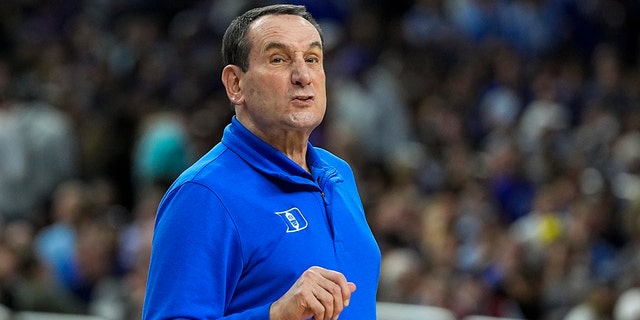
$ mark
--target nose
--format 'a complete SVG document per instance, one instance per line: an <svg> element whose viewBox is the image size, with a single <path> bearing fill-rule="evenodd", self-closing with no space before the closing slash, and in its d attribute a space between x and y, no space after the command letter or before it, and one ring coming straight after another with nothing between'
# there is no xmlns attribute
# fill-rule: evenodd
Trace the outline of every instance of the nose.
<svg viewBox="0 0 640 320"><path fill-rule="evenodd" d="M311 82L311 75L309 67L305 61L302 57L297 57L294 61L292 65L291 80L294 85L305 86L309 85Z"/></svg>

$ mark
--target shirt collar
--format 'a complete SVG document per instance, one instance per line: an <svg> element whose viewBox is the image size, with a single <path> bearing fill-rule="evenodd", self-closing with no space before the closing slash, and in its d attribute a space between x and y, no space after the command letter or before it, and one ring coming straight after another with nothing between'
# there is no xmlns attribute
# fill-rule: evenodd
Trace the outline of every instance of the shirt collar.
<svg viewBox="0 0 640 320"><path fill-rule="evenodd" d="M225 129L222 139L222 143L234 152L251 166L257 170L272 176L298 183L308 183L314 180L311 174L305 170L281 152L255 135L245 127L233 115L231 123ZM308 141L307 155L307 159L312 172L316 170L323 172L329 171L330 166L324 161L321 158L312 144Z"/></svg>

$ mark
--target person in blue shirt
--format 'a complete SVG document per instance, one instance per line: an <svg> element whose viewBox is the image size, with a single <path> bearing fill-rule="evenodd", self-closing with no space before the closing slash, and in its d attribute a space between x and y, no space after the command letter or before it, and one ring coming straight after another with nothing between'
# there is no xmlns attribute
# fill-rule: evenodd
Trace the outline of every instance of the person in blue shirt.
<svg viewBox="0 0 640 320"><path fill-rule="evenodd" d="M274 5L250 10L233 20L224 35L222 53L225 66L221 78L235 112L219 143L178 177L166 193L158 208L142 319L269 319L273 320L334 319L376 320L376 297L380 267L380 251L368 225L353 173L346 162L326 150L313 146L309 141L310 134L322 122L326 108L326 82L323 64L323 40L319 26L304 6Z"/></svg>

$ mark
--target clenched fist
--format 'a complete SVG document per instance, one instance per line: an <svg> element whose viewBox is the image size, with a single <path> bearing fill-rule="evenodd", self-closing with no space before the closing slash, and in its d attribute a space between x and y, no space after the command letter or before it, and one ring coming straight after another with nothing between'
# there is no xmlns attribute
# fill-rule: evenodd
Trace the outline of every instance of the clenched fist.
<svg viewBox="0 0 640 320"><path fill-rule="evenodd" d="M356 290L356 286L353 282L348 282L344 275L339 272L315 266L306 270L283 296L272 304L270 308L270 320L302 320L310 318L317 320L336 320L344 308L348 306L351 294Z"/></svg>

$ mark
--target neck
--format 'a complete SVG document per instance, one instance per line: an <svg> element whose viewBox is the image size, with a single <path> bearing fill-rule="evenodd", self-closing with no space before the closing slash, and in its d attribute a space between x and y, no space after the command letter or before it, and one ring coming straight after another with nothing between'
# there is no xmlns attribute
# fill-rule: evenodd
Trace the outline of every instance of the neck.
<svg viewBox="0 0 640 320"><path fill-rule="evenodd" d="M311 131L307 130L277 129L271 128L268 130L262 130L251 123L243 124L246 128L262 140L271 145L308 172L310 171L306 160L308 142Z"/></svg>
<svg viewBox="0 0 640 320"><path fill-rule="evenodd" d="M296 137L288 137L268 140L270 139L265 139L266 143L267 142L283 153L286 156L307 171L309 170L306 159L308 137L302 137L304 138Z"/></svg>

